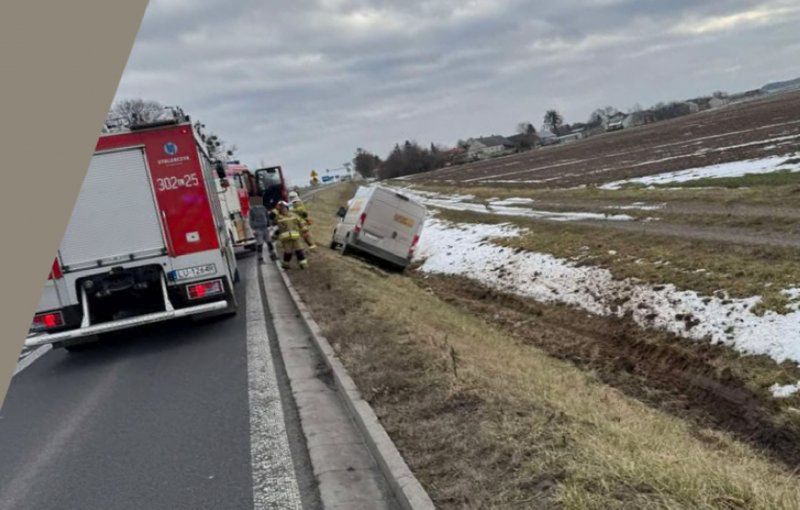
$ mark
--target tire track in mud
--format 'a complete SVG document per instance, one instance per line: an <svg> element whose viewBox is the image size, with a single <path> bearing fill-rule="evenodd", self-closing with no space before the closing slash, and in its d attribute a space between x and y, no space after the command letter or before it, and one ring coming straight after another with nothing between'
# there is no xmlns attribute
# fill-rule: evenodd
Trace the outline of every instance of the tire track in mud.
<svg viewBox="0 0 800 510"><path fill-rule="evenodd" d="M686 340L664 333L640 329L630 318L611 318L597 317L563 306L544 305L525 299L500 293L460 277L429 276L415 279L419 285L432 291L443 300L467 308L521 340L543 350L550 356L568 361L585 370L593 371L600 380L649 405L689 420L700 427L708 427L732 433L735 437L756 447L793 469L800 468L800 417L791 415L766 392L760 393L748 387L744 379L731 368L732 352L721 346ZM800 376L800 368L780 366L774 370L784 369L796 377ZM775 363L769 360L758 358L742 363ZM699 429L695 432L702 438L707 439Z"/></svg>

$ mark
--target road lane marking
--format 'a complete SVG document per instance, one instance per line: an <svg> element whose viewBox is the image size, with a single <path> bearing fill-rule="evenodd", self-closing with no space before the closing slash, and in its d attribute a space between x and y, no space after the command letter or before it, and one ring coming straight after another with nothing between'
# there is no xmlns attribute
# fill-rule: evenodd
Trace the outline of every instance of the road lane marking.
<svg viewBox="0 0 800 510"><path fill-rule="evenodd" d="M39 358L51 350L52 346L48 343L37 348L18 361L15 371L12 377L17 375L29 366Z"/></svg>
<svg viewBox="0 0 800 510"><path fill-rule="evenodd" d="M246 325L247 347L248 385L250 416L251 453L254 509L303 509L290 450L276 374L270 349L263 303L261 296L256 264L250 263L246 276Z"/></svg>

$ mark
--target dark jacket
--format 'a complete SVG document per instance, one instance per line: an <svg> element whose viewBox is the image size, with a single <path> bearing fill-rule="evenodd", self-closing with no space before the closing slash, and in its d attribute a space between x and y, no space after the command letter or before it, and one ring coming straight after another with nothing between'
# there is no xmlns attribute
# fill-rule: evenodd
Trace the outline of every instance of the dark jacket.
<svg viewBox="0 0 800 510"><path fill-rule="evenodd" d="M270 223L268 210L262 205L254 205L250 207L249 218L251 228L259 230L266 230Z"/></svg>

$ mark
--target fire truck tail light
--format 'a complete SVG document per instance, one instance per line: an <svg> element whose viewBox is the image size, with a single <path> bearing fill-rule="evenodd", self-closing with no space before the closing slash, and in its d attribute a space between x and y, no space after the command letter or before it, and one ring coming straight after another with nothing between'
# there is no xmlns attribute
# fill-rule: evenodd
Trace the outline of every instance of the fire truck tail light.
<svg viewBox="0 0 800 510"><path fill-rule="evenodd" d="M55 312L49 312L34 315L33 324L36 328L43 329L51 329L65 325L63 315L59 310Z"/></svg>
<svg viewBox="0 0 800 510"><path fill-rule="evenodd" d="M205 297L221 294L224 292L224 287L221 279L217 279L210 281L187 285L187 290L188 298L192 300L201 299Z"/></svg>
<svg viewBox="0 0 800 510"><path fill-rule="evenodd" d="M354 233L358 234L362 229L367 217L366 212L362 212L356 225L354 226L353 231Z"/></svg>
<svg viewBox="0 0 800 510"><path fill-rule="evenodd" d="M50 274L48 276L48 280L57 279L61 278L63 275L63 273L57 258L54 259Z"/></svg>

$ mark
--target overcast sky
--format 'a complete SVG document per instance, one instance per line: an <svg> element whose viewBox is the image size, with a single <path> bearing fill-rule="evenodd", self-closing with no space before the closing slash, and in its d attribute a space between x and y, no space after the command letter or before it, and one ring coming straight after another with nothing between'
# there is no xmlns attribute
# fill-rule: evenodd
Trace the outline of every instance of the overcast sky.
<svg viewBox="0 0 800 510"><path fill-rule="evenodd" d="M800 5L797 0L752 1L732 0L554 0L545 2L514 0L289 0L151 0L117 93L117 98L141 97L180 107L238 148L239 159L248 164L282 164L295 184L306 183L311 170L341 167L359 146L385 156L395 143L409 139L453 146L459 138L495 134L513 134L517 122L529 121L539 128L545 110L554 107L563 113L567 122L585 121L593 109L611 104L624 111L637 103L647 107L658 101L687 98L718 90L739 91L759 87L767 82L800 76Z"/></svg>

